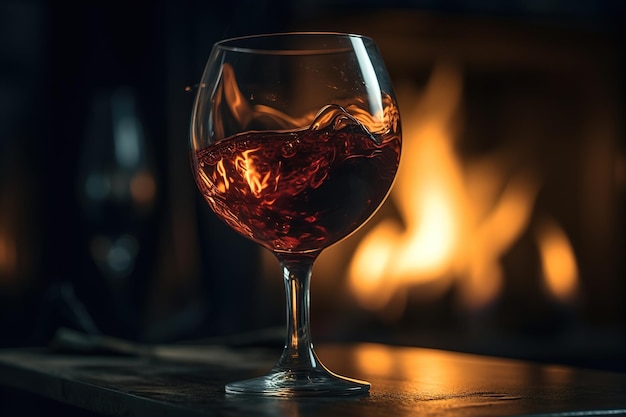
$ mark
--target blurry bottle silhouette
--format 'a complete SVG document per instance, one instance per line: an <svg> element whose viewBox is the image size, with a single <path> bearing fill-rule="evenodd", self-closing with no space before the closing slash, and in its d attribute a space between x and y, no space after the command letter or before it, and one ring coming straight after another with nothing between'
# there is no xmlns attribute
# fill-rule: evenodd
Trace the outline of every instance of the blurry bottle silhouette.
<svg viewBox="0 0 626 417"><path fill-rule="evenodd" d="M136 97L130 88L123 87L96 94L92 101L79 166L77 190L81 210L85 248L83 255L85 276L76 278L74 284L76 291L102 332L132 338L140 332L143 303L151 280L156 236L156 228L154 224L157 189L157 173Z"/></svg>

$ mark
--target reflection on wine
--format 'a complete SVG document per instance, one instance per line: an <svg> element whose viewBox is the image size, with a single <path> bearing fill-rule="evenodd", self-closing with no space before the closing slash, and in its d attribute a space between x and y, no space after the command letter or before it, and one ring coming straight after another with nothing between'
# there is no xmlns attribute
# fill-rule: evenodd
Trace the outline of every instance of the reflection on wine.
<svg viewBox="0 0 626 417"><path fill-rule="evenodd" d="M218 142L197 152L193 165L199 189L215 213L235 230L274 251L304 252L321 250L353 232L373 214L387 195L398 166L400 154L400 137L395 133L372 135L364 127L338 106L327 106L315 120L324 120L325 126L313 122L311 129L287 132L244 133Z"/></svg>

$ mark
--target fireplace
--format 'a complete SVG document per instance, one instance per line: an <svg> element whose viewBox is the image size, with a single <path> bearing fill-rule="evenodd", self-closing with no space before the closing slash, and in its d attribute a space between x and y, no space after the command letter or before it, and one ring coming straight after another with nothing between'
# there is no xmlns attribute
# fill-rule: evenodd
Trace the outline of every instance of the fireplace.
<svg viewBox="0 0 626 417"><path fill-rule="evenodd" d="M158 342L284 325L284 294L277 263L271 256L220 223L201 200L190 175L186 138L193 95L184 90L198 81L213 42L221 38L260 32L291 30L328 30L362 33L376 39L391 74L400 103L405 142L399 176L388 201L369 223L352 236L321 254L312 279L312 318L315 341L367 340L448 348L625 369L624 196L626 165L624 150L624 68L622 10L611 9L610 2L554 2L528 12L534 2L517 2L494 12L486 2L455 2L457 9L425 10L429 2L387 2L384 7L371 1L354 8L351 1L232 2L219 7L209 2L160 2L148 13L140 6L120 12L116 4L103 11L93 5L76 9L82 18L69 17L64 10L39 4L40 15L14 12L39 29L26 47L38 59L24 57L24 68L52 68L32 79L19 72L2 74L23 86L50 85L37 115L50 129L50 138L39 148L37 125L28 123L31 107L22 111L21 124L3 145L0 199L0 281L5 310L18 311L2 328L21 342L43 320L48 336L59 322L49 311L46 287L68 280L103 332ZM137 317L113 318L111 300L103 295L105 284L88 253L75 186L85 135L85 116L97 88L131 85L155 154L155 211L149 219L150 238L140 244L141 266L127 276L137 289L129 299ZM129 322L138 323L127 335L118 330ZM33 156L38 170L25 169ZM59 244L57 236L66 236L69 243Z"/></svg>
<svg viewBox="0 0 626 417"><path fill-rule="evenodd" d="M614 33L585 28L502 18L377 9L370 12L297 22L294 29L337 30L366 34L376 39L390 71L400 102L404 141L401 168L388 202L363 229L320 255L312 283L314 329L323 337L368 339L564 361L613 361L624 346L623 201L626 172L622 122L621 57ZM281 301L278 265L269 254L262 255L267 295Z"/></svg>

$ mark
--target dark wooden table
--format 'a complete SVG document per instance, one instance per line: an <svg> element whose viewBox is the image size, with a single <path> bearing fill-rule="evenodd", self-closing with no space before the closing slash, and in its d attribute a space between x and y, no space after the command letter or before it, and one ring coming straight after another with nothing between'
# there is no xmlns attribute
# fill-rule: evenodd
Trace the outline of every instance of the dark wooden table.
<svg viewBox="0 0 626 417"><path fill-rule="evenodd" d="M108 355L64 354L43 349L20 349L0 350L0 387L15 392L24 392L75 406L86 411L115 416L352 416L518 416L527 415L565 417L626 415L626 375L556 366L428 349L390 346L375 344L325 345L318 348L318 354L327 367L339 373L370 381L372 385L370 395L353 398L319 398L277 399L224 394L224 382L261 374L271 366L280 352L273 349L230 349L211 346L180 346L162 347L147 355Z"/></svg>

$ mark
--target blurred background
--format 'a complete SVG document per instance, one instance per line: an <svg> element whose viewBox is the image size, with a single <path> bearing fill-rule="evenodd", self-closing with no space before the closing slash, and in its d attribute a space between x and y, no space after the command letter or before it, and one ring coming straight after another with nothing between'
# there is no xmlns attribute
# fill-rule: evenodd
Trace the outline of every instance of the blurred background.
<svg viewBox="0 0 626 417"><path fill-rule="evenodd" d="M57 2L0 0L0 347L48 344L60 326L154 344L234 334L284 326L284 288L276 260L219 222L200 198L190 171L187 144L194 83L198 82L214 42L227 37L288 30L327 30L365 34L377 40L399 96L405 141L399 177L388 202L363 229L320 255L312 282L313 340L334 342L369 341L450 349L626 371L626 312L624 194L626 190L624 48L626 6L616 1L523 0L504 2L486 0L428 1L273 0L113 2L64 6Z"/></svg>

